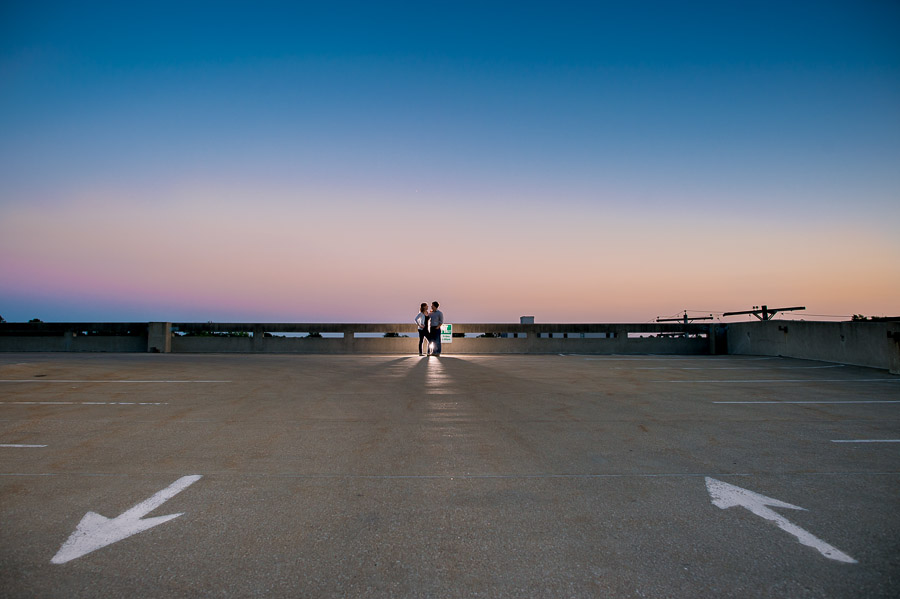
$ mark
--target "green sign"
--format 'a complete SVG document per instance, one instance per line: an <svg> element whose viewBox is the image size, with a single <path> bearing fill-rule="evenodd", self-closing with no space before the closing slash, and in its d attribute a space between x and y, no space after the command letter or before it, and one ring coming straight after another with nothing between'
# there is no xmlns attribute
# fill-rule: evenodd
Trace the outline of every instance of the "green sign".
<svg viewBox="0 0 900 599"><path fill-rule="evenodd" d="M452 324L442 324L441 327L441 343L452 343Z"/></svg>

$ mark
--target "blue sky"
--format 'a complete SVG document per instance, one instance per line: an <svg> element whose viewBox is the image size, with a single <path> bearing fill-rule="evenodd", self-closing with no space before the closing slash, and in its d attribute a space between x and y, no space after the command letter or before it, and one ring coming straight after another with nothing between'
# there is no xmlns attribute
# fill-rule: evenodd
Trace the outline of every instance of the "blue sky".
<svg viewBox="0 0 900 599"><path fill-rule="evenodd" d="M333 296L320 290L308 310L288 308L303 303L294 289L276 288L280 301L230 306L172 290L153 315L138 284L103 301L79 287L36 286L23 270L52 276L84 270L93 289L116 285L102 275L103 256L81 249L77 236L48 251L34 235L61 236L68 224L134 227L136 237L154 237L142 224L148 214L168 222L189 221L226 231L244 222L258 232L271 223L295 222L297 232L326 227L391 280L402 281L401 292L385 294L372 318L393 320L406 314L391 307L420 292L408 282L404 261L425 266L429 259L404 254L363 233L369 226L403 235L423 205L455 224L448 269L459 276L469 269L504 275L520 254L539 264L538 274L591 272L610 255L610 245L573 242L570 236L628 230L624 243L647 248L635 265L666 281L673 264L704 268L704 252L680 244L672 229L691 236L732 229L730 248L718 247L715 263L772 283L760 289L791 304L821 302L821 311L890 311L896 307L897 285L874 283L877 273L896 275L900 246L893 236L900 218L900 5L892 2L563 4L387 4L177 3L119 4L18 2L0 7L0 206L9 216L0 227L22 232L38 212L46 221L30 238L5 242L0 301L6 319L30 318L30 307L40 305L59 320L71 312L91 318L155 319L193 316L301 319L306 315L341 317L356 273L351 257L319 272L333 278ZM852 258L832 270L835 277L863 261L872 263L859 277L860 297L837 299L826 281L794 291L790 283L815 271L826 278L835 243L847 243ZM627 293L610 300L602 288L575 286L574 294L593 303L586 320L643 320L653 315L650 302L635 308ZM580 305L563 292L557 303L510 280L502 284L553 320L581 320ZM439 285L422 293L451 297L466 309L460 321L504 318L504 312L484 308L494 297ZM660 312L672 312L694 297L696 284L689 281L655 300ZM758 257L775 247L783 255L800 254L797 269L765 270ZM727 310L774 300L707 291L709 300ZM326 236L306 249L311 261L328 262L333 242ZM463 244L467 232L481 236L517 232L504 242ZM271 264L281 246L262 239L253 251ZM166 268L133 248L130 259L156 273ZM536 231L547 254L536 256L520 232ZM181 239L181 252L200 255L210 243L203 238L196 249ZM628 281L615 264L605 264L613 280ZM66 292L69 300L52 309L53 300Z"/></svg>

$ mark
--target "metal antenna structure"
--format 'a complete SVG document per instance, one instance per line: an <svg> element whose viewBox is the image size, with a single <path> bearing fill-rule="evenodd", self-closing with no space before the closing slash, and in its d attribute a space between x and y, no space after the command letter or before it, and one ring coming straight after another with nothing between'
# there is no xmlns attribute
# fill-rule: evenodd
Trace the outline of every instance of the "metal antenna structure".
<svg viewBox="0 0 900 599"><path fill-rule="evenodd" d="M753 310L745 311L727 312L723 313L723 317L731 316L735 315L752 314L760 320L765 321L771 320L777 312L782 312L800 310L805 310L805 307L792 307L776 308L770 309L767 305L763 305L760 307L755 305Z"/></svg>
<svg viewBox="0 0 900 599"><path fill-rule="evenodd" d="M657 318L655 322L681 322L685 325L692 321L697 320L713 320L713 315L705 316L700 316L692 317L688 316L686 309L682 318Z"/></svg>

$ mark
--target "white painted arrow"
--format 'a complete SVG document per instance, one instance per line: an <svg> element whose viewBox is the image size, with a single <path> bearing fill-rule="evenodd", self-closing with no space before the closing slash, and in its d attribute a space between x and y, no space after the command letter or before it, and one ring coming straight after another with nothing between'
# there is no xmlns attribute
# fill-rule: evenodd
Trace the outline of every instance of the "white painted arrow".
<svg viewBox="0 0 900 599"><path fill-rule="evenodd" d="M801 544L814 548L827 558L846 563L858 563L856 560L801 528L766 506L806 511L804 508L768 497L718 480L706 476L706 484L713 504L722 509L740 506L765 519L773 521L782 530L796 537Z"/></svg>
<svg viewBox="0 0 900 599"><path fill-rule="evenodd" d="M183 515L180 513L143 519L141 518L158 507L201 478L201 474L182 477L166 488L128 510L117 517L110 519L93 512L88 512L77 526L76 530L63 545L50 562L56 564L62 564L148 529Z"/></svg>

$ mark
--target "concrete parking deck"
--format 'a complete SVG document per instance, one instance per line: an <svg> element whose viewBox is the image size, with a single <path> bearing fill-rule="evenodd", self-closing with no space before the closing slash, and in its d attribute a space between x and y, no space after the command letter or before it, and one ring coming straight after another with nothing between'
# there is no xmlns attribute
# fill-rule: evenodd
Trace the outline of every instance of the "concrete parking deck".
<svg viewBox="0 0 900 599"><path fill-rule="evenodd" d="M900 379L880 370L790 359L737 356L463 356L436 358L373 356L3 354L0 358L0 595L7 597L375 597L897 597L900 590Z"/></svg>

